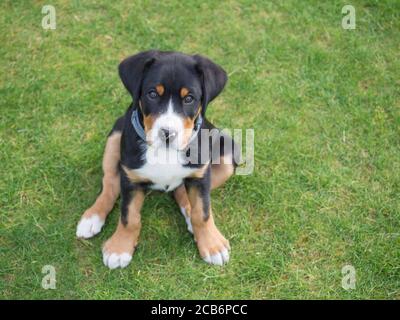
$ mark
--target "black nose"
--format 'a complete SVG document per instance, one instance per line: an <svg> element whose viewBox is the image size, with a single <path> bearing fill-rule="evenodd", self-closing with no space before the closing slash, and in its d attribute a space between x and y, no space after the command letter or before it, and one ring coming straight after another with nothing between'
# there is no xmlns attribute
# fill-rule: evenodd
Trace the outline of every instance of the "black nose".
<svg viewBox="0 0 400 320"><path fill-rule="evenodd" d="M176 137L177 133L175 130L167 128L161 128L159 131L159 135L160 139L166 142L170 142Z"/></svg>

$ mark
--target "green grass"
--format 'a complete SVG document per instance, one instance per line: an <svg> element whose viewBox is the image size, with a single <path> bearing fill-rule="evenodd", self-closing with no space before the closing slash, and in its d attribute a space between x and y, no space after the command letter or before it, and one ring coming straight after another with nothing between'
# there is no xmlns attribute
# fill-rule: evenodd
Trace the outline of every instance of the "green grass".
<svg viewBox="0 0 400 320"><path fill-rule="evenodd" d="M252 299L369 298L400 299L400 292L400 5L398 1L232 1L155 1L51 1L57 11L57 29L49 32L41 28L43 1L5 1L0 6L0 298L52 299L57 298L88 299L248 298ZM208 266L199 258L196 247L175 204L168 194L153 194L145 200L140 246L127 269L110 271L103 266L100 245L114 232L119 214L118 205L109 218L102 233L90 241L75 240L75 228L81 214L94 200L100 188L102 154L106 136L116 118L124 113L131 99L118 78L117 65L125 56L150 48L207 55L225 68L231 77L223 94L208 108L208 118L221 128L255 128L255 169L252 175L234 177L222 188L213 192L212 203L216 222L233 247L231 262L223 268ZM357 29L344 31L341 26L341 7L350 2L356 9ZM352 264L357 272L356 290L345 291L341 286L342 266ZM57 290L41 289L43 265L53 265L57 272Z"/></svg>

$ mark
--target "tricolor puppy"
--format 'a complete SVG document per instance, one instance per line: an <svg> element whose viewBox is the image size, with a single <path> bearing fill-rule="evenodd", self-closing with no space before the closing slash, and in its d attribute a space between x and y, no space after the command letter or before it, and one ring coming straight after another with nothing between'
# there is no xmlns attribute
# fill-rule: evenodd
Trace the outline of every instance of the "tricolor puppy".
<svg viewBox="0 0 400 320"><path fill-rule="evenodd" d="M236 165L234 154L237 147L231 138L218 130L204 118L208 104L223 90L227 80L227 75L223 69L205 57L198 55L191 56L175 52L146 51L127 58L119 66L119 73L123 83L132 96L133 101L124 116L117 120L107 140L103 160L103 172L102 191L93 205L85 211L77 227L77 237L89 238L100 232L120 193L122 198L120 219L115 233L105 243L103 249L103 263L110 268L125 267L129 264L137 244L141 227L141 210L146 190L151 189L172 192L186 221L188 229L193 234L202 258L210 264L222 265L229 260L229 243L215 225L211 209L210 192L225 182L234 172ZM217 132L217 139L203 136L203 131Z"/></svg>

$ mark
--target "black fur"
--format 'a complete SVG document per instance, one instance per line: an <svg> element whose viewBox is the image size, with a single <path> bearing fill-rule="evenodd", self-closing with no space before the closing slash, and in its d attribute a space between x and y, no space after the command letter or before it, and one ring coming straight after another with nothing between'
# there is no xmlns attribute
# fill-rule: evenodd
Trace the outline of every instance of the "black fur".
<svg viewBox="0 0 400 320"><path fill-rule="evenodd" d="M140 120L143 126L143 116L159 112L160 105L166 105L161 100L171 96L172 89L175 93L182 86L190 88L194 101L190 108L184 105L179 96L172 96L174 105L180 106L175 111L193 119L201 111L203 118L208 105L223 89L227 81L227 75L222 68L203 56L197 55L191 56L175 52L164 52L152 50L139 53L124 60L119 66L119 74L124 85L131 95L133 100L125 115L117 120L110 134L116 131L122 132L121 143L121 157L119 169L121 176L121 191L122 199L121 212L122 222L126 224L127 216L127 207L131 199L133 191L137 188L145 189L150 187L150 183L133 183L129 181L121 165L131 169L138 169L144 165L143 155L146 143L137 134L131 123L131 115L134 110L138 110ZM204 213L204 218L208 220L208 215L210 203L211 170L210 165L202 178L187 178L184 182L188 189L193 187L197 188L203 201ZM164 97L159 97L160 102L148 97L148 89L153 87L158 83L164 83L167 91ZM231 137L221 135L221 156L224 152L223 143L234 143ZM201 128L211 129L216 128L204 118ZM194 164L189 162L187 166L200 168L203 164ZM200 146L201 134L196 137ZM198 150L198 157L201 151ZM212 146L210 143L210 151Z"/></svg>

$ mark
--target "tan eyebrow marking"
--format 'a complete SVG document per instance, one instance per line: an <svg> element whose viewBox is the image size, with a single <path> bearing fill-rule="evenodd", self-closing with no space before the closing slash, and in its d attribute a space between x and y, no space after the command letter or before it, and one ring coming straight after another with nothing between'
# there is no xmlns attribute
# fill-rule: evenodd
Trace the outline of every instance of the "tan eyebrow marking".
<svg viewBox="0 0 400 320"><path fill-rule="evenodd" d="M189 92L189 90L187 89L188 88L182 87L180 91L180 94L181 98L185 97Z"/></svg>
<svg viewBox="0 0 400 320"><path fill-rule="evenodd" d="M161 96L164 94L165 89L163 85L161 84L160 84L156 86L156 90L160 97Z"/></svg>

